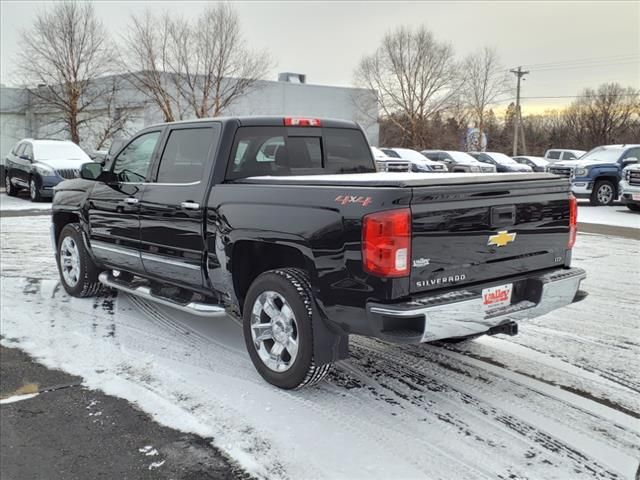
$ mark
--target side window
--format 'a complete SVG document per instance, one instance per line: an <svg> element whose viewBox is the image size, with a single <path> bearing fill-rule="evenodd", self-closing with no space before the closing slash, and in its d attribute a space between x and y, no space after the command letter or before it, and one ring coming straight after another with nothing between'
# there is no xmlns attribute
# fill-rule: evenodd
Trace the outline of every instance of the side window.
<svg viewBox="0 0 640 480"><path fill-rule="evenodd" d="M146 177L153 153L161 133L162 132L149 132L138 137L126 146L119 154L114 161L113 172L121 182L143 182Z"/></svg>
<svg viewBox="0 0 640 480"><path fill-rule="evenodd" d="M33 160L34 158L33 152L33 148L31 144L27 143L25 146L23 153L23 155L27 156L29 159Z"/></svg>
<svg viewBox="0 0 640 480"><path fill-rule="evenodd" d="M26 145L26 143L21 143L16 147L16 151L15 155L19 157L22 155L25 149Z"/></svg>
<svg viewBox="0 0 640 480"><path fill-rule="evenodd" d="M156 181L160 183L193 183L201 180L210 157L209 152L214 141L216 129L209 127L203 128L193 128L175 129L170 132L161 158Z"/></svg>
<svg viewBox="0 0 640 480"><path fill-rule="evenodd" d="M548 152L547 157L547 158L552 159L560 159L560 155L561 153L560 151L556 151L552 150Z"/></svg>
<svg viewBox="0 0 640 480"><path fill-rule="evenodd" d="M568 160L576 159L577 157L571 152L564 152L563 155L563 159Z"/></svg>
<svg viewBox="0 0 640 480"><path fill-rule="evenodd" d="M278 149L285 146L285 142L284 137L280 136L271 138L264 143L260 148L256 156L256 162L274 162L275 160Z"/></svg>
<svg viewBox="0 0 640 480"><path fill-rule="evenodd" d="M639 162L640 160L640 148L632 148L627 151L624 155L622 159L634 158L638 159Z"/></svg>
<svg viewBox="0 0 640 480"><path fill-rule="evenodd" d="M16 155L17 155L18 150L22 147L22 145L19 141L18 143L14 145L13 149L11 150L11 154Z"/></svg>

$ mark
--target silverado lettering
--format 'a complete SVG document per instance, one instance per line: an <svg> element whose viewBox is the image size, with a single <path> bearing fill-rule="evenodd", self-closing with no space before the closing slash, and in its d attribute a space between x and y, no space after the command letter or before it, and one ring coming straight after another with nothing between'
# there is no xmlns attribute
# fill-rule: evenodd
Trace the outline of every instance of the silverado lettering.
<svg viewBox="0 0 640 480"><path fill-rule="evenodd" d="M61 283L70 296L86 297L108 287L218 322L228 314L241 320L246 348L256 370L268 382L287 390L313 384L325 377L333 362L348 357L350 335L357 334L399 343L415 343L496 333L516 334L516 322L534 318L585 297L578 289L586 272L570 266L577 225L576 204L569 192L569 179L547 174L378 173L364 132L353 122L312 118L234 117L160 124L146 127L108 155L104 164L84 163L79 177L58 184L52 206L52 237ZM507 301L501 292L490 293L498 281L513 288L511 302L487 315L483 303ZM507 231L519 240L498 249L487 245L487 236Z"/></svg>

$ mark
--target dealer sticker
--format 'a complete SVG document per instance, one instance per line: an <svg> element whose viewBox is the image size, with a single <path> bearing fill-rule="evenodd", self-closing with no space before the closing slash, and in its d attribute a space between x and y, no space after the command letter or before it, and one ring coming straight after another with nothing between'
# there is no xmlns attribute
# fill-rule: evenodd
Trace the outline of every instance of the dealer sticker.
<svg viewBox="0 0 640 480"><path fill-rule="evenodd" d="M483 289L482 292L483 307L485 310L489 310L510 305L512 293L512 283Z"/></svg>

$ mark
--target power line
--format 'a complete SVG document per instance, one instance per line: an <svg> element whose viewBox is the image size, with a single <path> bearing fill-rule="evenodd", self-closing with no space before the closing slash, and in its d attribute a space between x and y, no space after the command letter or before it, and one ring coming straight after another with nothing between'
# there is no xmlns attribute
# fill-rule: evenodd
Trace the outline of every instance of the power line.
<svg viewBox="0 0 640 480"><path fill-rule="evenodd" d="M592 98L594 95L563 95L561 96L534 96L520 97L521 100L526 99L553 99L576 98ZM640 96L640 93L622 93L618 96ZM505 101L516 100L516 97L512 97L504 100Z"/></svg>
<svg viewBox="0 0 640 480"><path fill-rule="evenodd" d="M541 72L561 70L567 70L589 68L594 68L614 66L621 65L628 65L640 63L640 58L634 60L630 60L614 62L602 63L597 63L578 65L570 65L553 67L537 68L532 68L533 71L537 72Z"/></svg>
<svg viewBox="0 0 640 480"><path fill-rule="evenodd" d="M621 55L618 55L586 58L552 62L533 64L528 64L523 67L530 68L535 68L551 66L573 64L577 64L581 63L598 61L613 60L617 60L630 57L634 58L639 56L636 54L625 54Z"/></svg>

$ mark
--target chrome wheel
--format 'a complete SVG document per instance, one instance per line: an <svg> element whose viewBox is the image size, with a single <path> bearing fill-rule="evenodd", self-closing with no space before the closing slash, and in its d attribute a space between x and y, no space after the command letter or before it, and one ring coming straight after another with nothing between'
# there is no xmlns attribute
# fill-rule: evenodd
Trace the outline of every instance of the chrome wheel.
<svg viewBox="0 0 640 480"><path fill-rule="evenodd" d="M37 187L34 179L31 179L29 184L30 196L31 199L34 200L37 198Z"/></svg>
<svg viewBox="0 0 640 480"><path fill-rule="evenodd" d="M12 187L10 178L7 171L5 178L5 189L7 192L11 190Z"/></svg>
<svg viewBox="0 0 640 480"><path fill-rule="evenodd" d="M610 185L605 183L598 188L597 194L597 198L600 203L605 204L609 204L613 199L614 194L613 189Z"/></svg>
<svg viewBox="0 0 640 480"><path fill-rule="evenodd" d="M273 291L264 291L258 296L253 305L251 317L251 334L254 347L261 361L271 370L277 372L287 371L294 363L298 355L299 339L298 334L299 330L294 313L290 305L281 294Z"/></svg>
<svg viewBox="0 0 640 480"><path fill-rule="evenodd" d="M78 246L73 238L67 236L62 240L59 253L60 257L60 265L63 278L69 287L74 287L78 284L80 277L80 258Z"/></svg>

